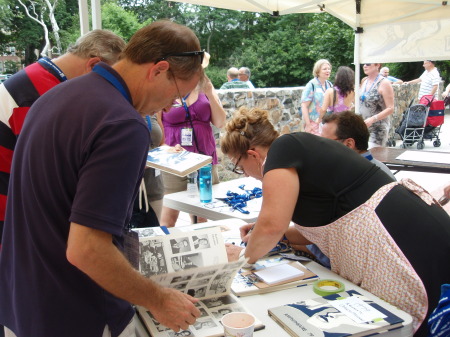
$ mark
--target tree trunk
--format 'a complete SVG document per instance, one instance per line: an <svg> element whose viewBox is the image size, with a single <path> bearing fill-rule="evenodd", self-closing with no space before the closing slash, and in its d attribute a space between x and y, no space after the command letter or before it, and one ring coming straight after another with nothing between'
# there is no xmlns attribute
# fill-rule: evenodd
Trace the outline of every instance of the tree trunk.
<svg viewBox="0 0 450 337"><path fill-rule="evenodd" d="M27 6L20 0L18 0L21 5L23 6L28 17L39 24L40 24L44 31L45 45L41 53L42 56L47 56L51 57L51 55L49 33L48 29L43 19L43 13L44 9L41 9L41 13L38 15L36 12L35 3L31 1L31 9L33 10L33 14L31 14Z"/></svg>

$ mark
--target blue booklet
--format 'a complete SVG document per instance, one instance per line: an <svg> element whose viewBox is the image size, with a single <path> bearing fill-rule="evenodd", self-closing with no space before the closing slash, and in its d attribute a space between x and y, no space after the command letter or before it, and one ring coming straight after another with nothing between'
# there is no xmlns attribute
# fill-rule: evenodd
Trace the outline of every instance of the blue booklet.
<svg viewBox="0 0 450 337"><path fill-rule="evenodd" d="M205 155L184 150L182 151L176 151L174 147L163 145L149 151L147 159L147 166L183 177L212 162L212 157Z"/></svg>
<svg viewBox="0 0 450 337"><path fill-rule="evenodd" d="M293 336L327 337L367 336L402 327L404 320L385 308L385 303L381 300L374 301L362 295L354 289L349 291L301 301L272 308L268 310L270 316L288 332Z"/></svg>

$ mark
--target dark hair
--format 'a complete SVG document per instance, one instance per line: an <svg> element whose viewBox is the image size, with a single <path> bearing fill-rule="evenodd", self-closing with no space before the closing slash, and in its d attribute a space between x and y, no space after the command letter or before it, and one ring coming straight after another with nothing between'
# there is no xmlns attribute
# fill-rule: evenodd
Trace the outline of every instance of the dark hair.
<svg viewBox="0 0 450 337"><path fill-rule="evenodd" d="M132 36L123 53L123 57L134 63L141 64L152 62L156 62L162 58L166 58L170 65L171 72L178 78L185 80L189 79L195 74L204 72L200 61L200 57L194 56L190 57L182 56L168 56L172 54L195 51L200 51L200 44L198 39L192 30L187 27L168 20L160 20L152 23L140 29Z"/></svg>
<svg viewBox="0 0 450 337"><path fill-rule="evenodd" d="M325 123L336 123L336 138L342 140L350 138L354 139L356 149L360 151L366 151L368 148L368 142L370 135L367 127L361 115L357 115L352 111L345 111L338 114L328 114L324 116L322 121L325 125Z"/></svg>
<svg viewBox="0 0 450 337"><path fill-rule="evenodd" d="M350 68L346 66L340 66L336 72L334 86L338 87L341 94L345 97L354 91L354 84L355 78L354 71ZM335 103L334 101L333 104Z"/></svg>

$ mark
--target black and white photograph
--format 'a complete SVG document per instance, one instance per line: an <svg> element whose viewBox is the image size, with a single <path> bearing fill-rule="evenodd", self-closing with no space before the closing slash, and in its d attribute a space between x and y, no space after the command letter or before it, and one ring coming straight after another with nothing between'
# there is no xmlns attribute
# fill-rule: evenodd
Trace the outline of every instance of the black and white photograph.
<svg viewBox="0 0 450 337"><path fill-rule="evenodd" d="M208 317L209 315L205 309L200 307L201 308L198 308L200 312L200 317Z"/></svg>
<svg viewBox="0 0 450 337"><path fill-rule="evenodd" d="M199 320L195 323L194 324L194 328L197 330L208 329L212 328L217 327L217 324L210 318L203 321L199 321Z"/></svg>
<svg viewBox="0 0 450 337"><path fill-rule="evenodd" d="M203 265L202 258L201 259L201 254L197 253L193 254L188 254L181 257L181 267L183 270L195 268L204 266Z"/></svg>
<svg viewBox="0 0 450 337"><path fill-rule="evenodd" d="M162 243L156 240L147 240L139 243L141 253L140 258L141 273L147 277L159 274L167 273L167 267Z"/></svg>
<svg viewBox="0 0 450 337"><path fill-rule="evenodd" d="M216 270L212 270L203 272L197 274L197 278L201 278L213 275L215 274Z"/></svg>
<svg viewBox="0 0 450 337"><path fill-rule="evenodd" d="M174 331L169 332L169 336L172 337L190 336L194 336L194 335L190 330L184 330L177 332L172 332Z"/></svg>
<svg viewBox="0 0 450 337"><path fill-rule="evenodd" d="M226 308L221 308L217 310L213 311L212 312L215 318L220 319L225 315L234 311L229 307L224 307ZM236 311L238 311L237 309Z"/></svg>
<svg viewBox="0 0 450 337"><path fill-rule="evenodd" d="M202 301L207 307L208 308L212 308L230 304L235 303L237 302L230 296L222 296L220 297L216 297L208 299L206 299Z"/></svg>
<svg viewBox="0 0 450 337"><path fill-rule="evenodd" d="M133 230L137 232L139 237L145 237L154 236L155 234L155 232L153 228L152 228L146 227L148 228L136 228Z"/></svg>
<svg viewBox="0 0 450 337"><path fill-rule="evenodd" d="M206 249L211 247L207 233L203 235L197 236L192 236L193 244L195 249Z"/></svg>
<svg viewBox="0 0 450 337"><path fill-rule="evenodd" d="M197 298L201 298L205 296L206 294L207 287L205 285L204 287L194 288L192 288L188 289L187 294L193 297Z"/></svg>
<svg viewBox="0 0 450 337"><path fill-rule="evenodd" d="M185 290L188 283L186 282L185 282L178 284L173 284L175 285L171 286L171 288L176 289L182 291L184 291Z"/></svg>
<svg viewBox="0 0 450 337"><path fill-rule="evenodd" d="M191 284L192 287L206 285L209 283L210 279L211 278L204 278L202 279L198 279L192 281ZM199 277L199 275L197 275L197 279Z"/></svg>
<svg viewBox="0 0 450 337"><path fill-rule="evenodd" d="M192 274L190 275L179 276L173 277L173 278L170 283L172 284L175 283L179 282L188 281L192 278Z"/></svg>
<svg viewBox="0 0 450 337"><path fill-rule="evenodd" d="M174 254L182 253L186 252L190 252L192 250L191 246L187 237L182 237L184 238L175 239L171 239L170 242L171 247L173 255Z"/></svg>
<svg viewBox="0 0 450 337"><path fill-rule="evenodd" d="M225 293L227 290L227 284L231 281L231 277L228 273L224 272L215 276L215 277L211 283L210 288L210 290L215 292L217 294Z"/></svg>

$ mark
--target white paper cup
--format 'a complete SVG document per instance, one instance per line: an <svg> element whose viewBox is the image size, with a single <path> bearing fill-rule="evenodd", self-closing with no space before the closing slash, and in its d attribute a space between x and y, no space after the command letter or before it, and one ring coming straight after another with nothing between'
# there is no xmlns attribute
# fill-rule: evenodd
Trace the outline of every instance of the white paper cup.
<svg viewBox="0 0 450 337"><path fill-rule="evenodd" d="M221 321L224 327L224 337L252 337L253 335L255 323L255 318L253 315L243 312L234 312L226 314L222 317Z"/></svg>

